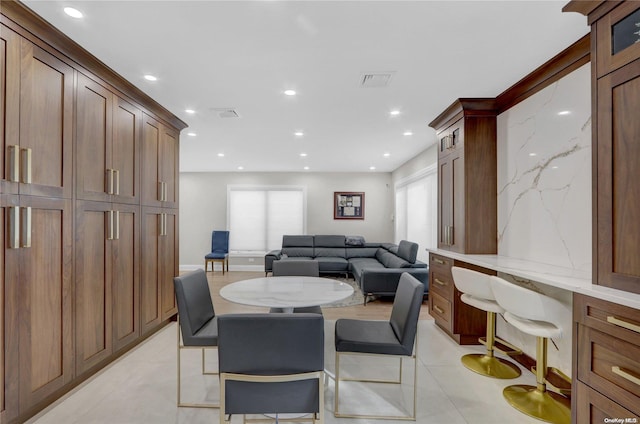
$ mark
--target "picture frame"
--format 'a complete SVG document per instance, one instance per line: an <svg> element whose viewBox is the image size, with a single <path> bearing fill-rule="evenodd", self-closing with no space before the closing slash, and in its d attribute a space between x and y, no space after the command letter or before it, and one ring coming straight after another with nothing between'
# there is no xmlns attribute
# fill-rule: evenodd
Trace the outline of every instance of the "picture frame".
<svg viewBox="0 0 640 424"><path fill-rule="evenodd" d="M334 192L334 219L353 219L364 220L365 202L365 192Z"/></svg>

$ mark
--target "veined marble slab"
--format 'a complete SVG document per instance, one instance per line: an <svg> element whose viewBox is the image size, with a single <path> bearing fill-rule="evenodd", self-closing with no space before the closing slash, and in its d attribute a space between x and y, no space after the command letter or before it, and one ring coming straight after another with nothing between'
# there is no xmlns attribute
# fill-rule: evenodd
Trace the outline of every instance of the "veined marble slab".
<svg viewBox="0 0 640 424"><path fill-rule="evenodd" d="M592 262L591 215L591 115L590 65L587 64L498 116L497 152L498 156L498 255L524 259L582 271L590 271ZM572 282L570 275L567 284L580 285L579 281Z"/></svg>

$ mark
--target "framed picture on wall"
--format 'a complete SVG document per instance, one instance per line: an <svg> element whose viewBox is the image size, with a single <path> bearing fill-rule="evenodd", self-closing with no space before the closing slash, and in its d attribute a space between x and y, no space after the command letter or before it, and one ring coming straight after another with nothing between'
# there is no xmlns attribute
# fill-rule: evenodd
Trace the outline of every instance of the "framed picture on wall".
<svg viewBox="0 0 640 424"><path fill-rule="evenodd" d="M334 192L334 219L364 219L364 208L365 192Z"/></svg>

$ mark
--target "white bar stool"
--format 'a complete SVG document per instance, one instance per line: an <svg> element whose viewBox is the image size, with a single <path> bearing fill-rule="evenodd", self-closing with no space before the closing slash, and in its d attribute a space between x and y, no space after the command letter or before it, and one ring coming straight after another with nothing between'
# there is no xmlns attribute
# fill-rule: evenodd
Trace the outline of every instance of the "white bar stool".
<svg viewBox="0 0 640 424"><path fill-rule="evenodd" d="M571 422L570 400L566 397L554 392L548 391L546 387L547 363L547 342L549 338L561 338L563 334L561 323L561 318L566 308L557 300L534 291L506 281L498 277L491 276L490 280L492 289L498 304L506 310L504 316L507 322L523 332L537 337L536 358L536 386L524 385L514 385L506 387L503 391L503 395L510 405L527 415L547 422L567 424Z"/></svg>
<svg viewBox="0 0 640 424"><path fill-rule="evenodd" d="M500 379L507 379L516 378L522 374L519 367L511 362L494 356L496 337L496 314L502 314L506 311L496 302L491 287L489 275L463 268L453 266L451 270L455 287L462 293L461 301L471 306L487 312L486 338L485 342L486 354L465 354L461 359L462 364L467 368L482 375ZM500 340L501 343L506 344L506 342Z"/></svg>

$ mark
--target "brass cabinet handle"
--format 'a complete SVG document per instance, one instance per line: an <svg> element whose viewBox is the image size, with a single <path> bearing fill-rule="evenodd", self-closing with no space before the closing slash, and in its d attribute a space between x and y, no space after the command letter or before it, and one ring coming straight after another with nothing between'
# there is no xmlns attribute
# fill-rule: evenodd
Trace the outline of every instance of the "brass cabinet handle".
<svg viewBox="0 0 640 424"><path fill-rule="evenodd" d="M119 235L120 231L119 229L120 217L120 213L119 211L115 211L115 219L114 238L115 240L119 240Z"/></svg>
<svg viewBox="0 0 640 424"><path fill-rule="evenodd" d="M434 278L434 282L438 284L439 285L444 287L445 286L449 284L447 283L442 281L437 278Z"/></svg>
<svg viewBox="0 0 640 424"><path fill-rule="evenodd" d="M119 170L113 169L115 170L112 170L115 175L115 185L112 185L112 190L115 191L111 194L119 195L120 194L119 189L120 182L119 175L120 175Z"/></svg>
<svg viewBox="0 0 640 424"><path fill-rule="evenodd" d="M164 188L163 197L163 201L168 201L168 186L166 182L163 182Z"/></svg>
<svg viewBox="0 0 640 424"><path fill-rule="evenodd" d="M20 207L8 207L9 233L9 249L18 249L20 246L20 234L19 230L20 224Z"/></svg>
<svg viewBox="0 0 640 424"><path fill-rule="evenodd" d="M113 210L109 210L108 212L107 210L107 240L113 240Z"/></svg>
<svg viewBox="0 0 640 424"><path fill-rule="evenodd" d="M432 260L437 263L443 265L447 264L446 263L446 262L440 259L434 257Z"/></svg>
<svg viewBox="0 0 640 424"><path fill-rule="evenodd" d="M158 190L157 197L160 202L164 201L163 196L164 194L163 183L164 182L160 181L158 183Z"/></svg>
<svg viewBox="0 0 640 424"><path fill-rule="evenodd" d="M21 227L21 247L26 248L31 248L32 230L32 207L23 207L21 211L22 218L21 219L22 224Z"/></svg>
<svg viewBox="0 0 640 424"><path fill-rule="evenodd" d="M19 146L15 145L7 145L8 153L8 172L7 179L12 182L19 182L20 174L20 150Z"/></svg>
<svg viewBox="0 0 640 424"><path fill-rule="evenodd" d="M159 222L160 228L159 235L162 236L166 236L166 215L165 213L161 213L159 216L160 220Z"/></svg>
<svg viewBox="0 0 640 424"><path fill-rule="evenodd" d="M31 184L32 182L32 148L22 148L21 151L21 164L22 162L21 171L21 183Z"/></svg>
<svg viewBox="0 0 640 424"><path fill-rule="evenodd" d="M640 326L628 322L617 318L613 316L607 316L607 322L611 323L618 326L622 327L635 332L640 333Z"/></svg>
<svg viewBox="0 0 640 424"><path fill-rule="evenodd" d="M435 309L438 313L443 314L444 314L445 311L441 308L435 305L434 306L434 311Z"/></svg>
<svg viewBox="0 0 640 424"><path fill-rule="evenodd" d="M105 171L106 185L106 194L112 194L113 179L112 170L107 168Z"/></svg>
<svg viewBox="0 0 640 424"><path fill-rule="evenodd" d="M619 375L619 376L640 386L640 377L633 375L630 371L622 369L621 367L616 366L612 366L611 369L614 374Z"/></svg>

